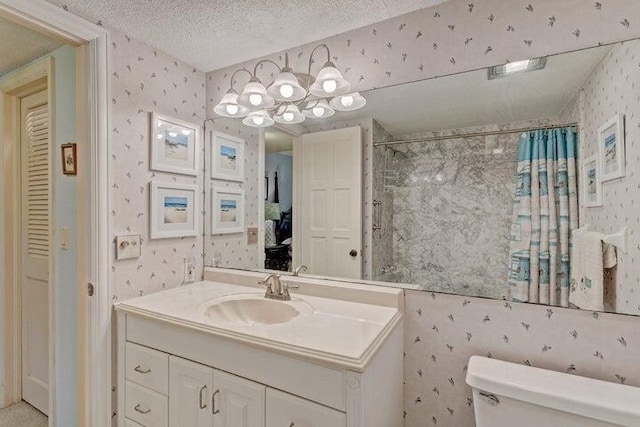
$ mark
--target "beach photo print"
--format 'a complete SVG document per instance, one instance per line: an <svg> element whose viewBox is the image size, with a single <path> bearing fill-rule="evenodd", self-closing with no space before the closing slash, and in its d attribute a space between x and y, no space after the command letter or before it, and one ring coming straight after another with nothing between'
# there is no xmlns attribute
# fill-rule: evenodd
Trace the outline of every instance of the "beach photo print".
<svg viewBox="0 0 640 427"><path fill-rule="evenodd" d="M197 169L199 152L200 126L151 112L150 136L151 156L151 170L174 173L193 176L197 176Z"/></svg>
<svg viewBox="0 0 640 427"><path fill-rule="evenodd" d="M211 171L211 178L216 179L239 182L244 182L244 154L245 140L216 132L212 132L211 145L211 157L210 161Z"/></svg>
<svg viewBox="0 0 640 427"><path fill-rule="evenodd" d="M212 234L219 234L242 233L244 230L244 193L242 190L228 189L217 189L212 189L211 203L211 226Z"/></svg>
<svg viewBox="0 0 640 427"><path fill-rule="evenodd" d="M623 177L625 176L625 147L624 124L624 115L617 115L598 128L599 146L600 168L600 181L603 182Z"/></svg>
<svg viewBox="0 0 640 427"><path fill-rule="evenodd" d="M198 200L196 196L197 190L196 186L192 185L169 183L161 183L153 182L150 184L151 204L151 216L150 233L151 239L170 238L190 236L197 236L197 224Z"/></svg>

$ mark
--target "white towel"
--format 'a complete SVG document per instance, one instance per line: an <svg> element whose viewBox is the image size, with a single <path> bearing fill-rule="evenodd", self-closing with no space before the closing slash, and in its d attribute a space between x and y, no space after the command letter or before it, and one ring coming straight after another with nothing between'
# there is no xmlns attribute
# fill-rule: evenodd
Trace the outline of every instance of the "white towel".
<svg viewBox="0 0 640 427"><path fill-rule="evenodd" d="M615 248L602 242L603 234L579 229L573 232L572 237L571 278L570 296L569 301L580 308L597 311L603 311L605 291L604 286L604 268L612 268L616 263Z"/></svg>

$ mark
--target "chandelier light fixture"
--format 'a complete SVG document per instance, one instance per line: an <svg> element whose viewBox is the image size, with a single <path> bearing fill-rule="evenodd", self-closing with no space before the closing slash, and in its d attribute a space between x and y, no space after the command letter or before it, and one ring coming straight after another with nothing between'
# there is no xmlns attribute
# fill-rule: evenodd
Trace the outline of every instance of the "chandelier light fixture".
<svg viewBox="0 0 640 427"><path fill-rule="evenodd" d="M242 118L245 125L258 128L271 126L275 123L284 124L299 124L307 119L316 120L331 117L338 111L353 111L365 106L367 100L357 92L351 92L351 84L345 79L332 61L328 45L320 44L313 49L310 56L307 73L296 73L289 66L288 54L285 54L285 66L281 68L276 62L267 59L259 61L255 66L252 74L247 68L239 68L230 77L230 88L213 110L219 116L231 118ZM270 63L278 69L278 74L267 88L257 76L258 67L264 63ZM318 49L326 50L327 60L315 78L311 74L314 55ZM246 73L251 77L240 94L234 89L235 78L238 73Z"/></svg>

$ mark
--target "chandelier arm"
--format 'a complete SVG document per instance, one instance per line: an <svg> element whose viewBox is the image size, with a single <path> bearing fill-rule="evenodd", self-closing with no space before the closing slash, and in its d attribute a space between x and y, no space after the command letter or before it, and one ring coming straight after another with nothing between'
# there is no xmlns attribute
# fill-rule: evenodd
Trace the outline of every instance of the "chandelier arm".
<svg viewBox="0 0 640 427"><path fill-rule="evenodd" d="M254 77L253 76L250 71L245 68L241 68L236 70L232 74L230 80L230 89L232 89L233 91L234 79L237 73L242 72L244 71L250 75L250 77Z"/></svg>
<svg viewBox="0 0 640 427"><path fill-rule="evenodd" d="M280 73L282 70L282 69L278 64L271 60L267 59L264 59L260 61L256 63L256 64L254 67L253 77L256 77L257 79L257 70L260 65L264 63L270 63L274 65L278 70Z"/></svg>
<svg viewBox="0 0 640 427"><path fill-rule="evenodd" d="M330 62L331 57L329 47L325 44L320 44L314 48L311 53L309 59L308 68L308 72L307 74L311 75L311 69L313 58L313 56L317 49L322 48L326 49L327 55L327 62Z"/></svg>

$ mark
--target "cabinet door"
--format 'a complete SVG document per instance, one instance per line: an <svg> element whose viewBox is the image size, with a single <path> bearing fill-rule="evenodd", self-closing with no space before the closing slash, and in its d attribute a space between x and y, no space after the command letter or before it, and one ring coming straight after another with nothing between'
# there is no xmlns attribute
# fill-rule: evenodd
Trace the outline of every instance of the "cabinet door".
<svg viewBox="0 0 640 427"><path fill-rule="evenodd" d="M266 396L266 427L346 427L346 414L286 393L271 389L267 389Z"/></svg>
<svg viewBox="0 0 640 427"><path fill-rule="evenodd" d="M213 369L209 367L176 357L171 356L169 363L169 427L212 427L213 417L211 405L211 399L213 387Z"/></svg>
<svg viewBox="0 0 640 427"><path fill-rule="evenodd" d="M214 427L264 427L265 423L265 386L220 371L214 370L213 381L215 390L212 401L214 416Z"/></svg>

